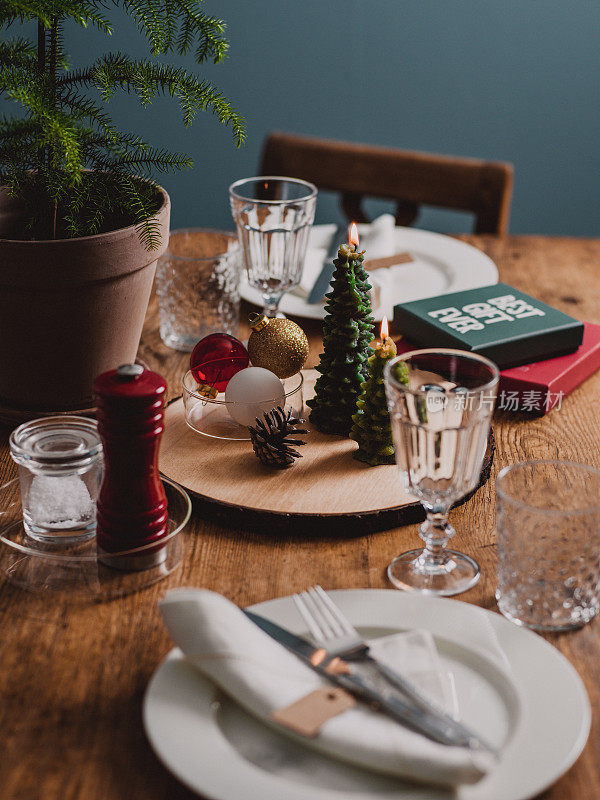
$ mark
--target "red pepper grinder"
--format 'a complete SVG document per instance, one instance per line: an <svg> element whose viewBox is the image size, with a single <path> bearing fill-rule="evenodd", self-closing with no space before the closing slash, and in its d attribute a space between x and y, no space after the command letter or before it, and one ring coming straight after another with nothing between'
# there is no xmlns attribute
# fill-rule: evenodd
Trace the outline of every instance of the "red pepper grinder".
<svg viewBox="0 0 600 800"><path fill-rule="evenodd" d="M159 542L167 533L168 516L166 495L158 472L158 449L164 428L163 413L166 383L161 376L137 364L124 364L97 377L93 386L97 407L98 431L103 444L105 461L104 476L97 503L97 543L99 560L108 565L121 569L142 570L156 566L166 559L166 546L148 547L154 542ZM139 555L130 551L143 547L147 547Z"/></svg>

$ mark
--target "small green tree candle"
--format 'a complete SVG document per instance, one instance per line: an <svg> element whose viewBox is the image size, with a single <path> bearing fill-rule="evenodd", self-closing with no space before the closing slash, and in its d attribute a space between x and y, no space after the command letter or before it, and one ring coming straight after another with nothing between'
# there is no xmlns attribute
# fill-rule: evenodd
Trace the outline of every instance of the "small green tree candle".
<svg viewBox="0 0 600 800"><path fill-rule="evenodd" d="M321 432L348 436L352 426L352 419L361 390L361 385L368 375L369 344L373 337L373 319L371 315L370 286L367 273L363 265L364 252L358 252L354 244L344 245L339 248L338 256L334 261L335 269L331 292L327 294L326 314L324 322L324 348L317 371L321 374L315 383L315 397L306 404L312 409L310 420Z"/></svg>
<svg viewBox="0 0 600 800"><path fill-rule="evenodd" d="M374 343L374 352L368 360L370 374L362 384L362 392L357 402L357 409L352 418L354 422L349 437L358 443L359 447L352 456L372 466L395 463L394 448L389 414L387 406L383 376L384 368L387 362L397 354L395 343L387 334L387 320L382 325L382 338Z"/></svg>

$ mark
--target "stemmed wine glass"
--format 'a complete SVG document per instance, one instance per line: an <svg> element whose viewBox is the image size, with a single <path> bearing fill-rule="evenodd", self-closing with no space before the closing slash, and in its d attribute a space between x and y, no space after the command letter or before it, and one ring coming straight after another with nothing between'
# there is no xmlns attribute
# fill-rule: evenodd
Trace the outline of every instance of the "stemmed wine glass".
<svg viewBox="0 0 600 800"><path fill-rule="evenodd" d="M260 291L263 299L264 313L269 317L277 316L279 304L284 293L300 283L308 239L316 208L317 188L312 184L299 179L274 176L260 176L236 181L230 186L229 192L232 214L237 226L238 237L243 250L249 284Z"/></svg>
<svg viewBox="0 0 600 800"><path fill-rule="evenodd" d="M388 577L396 587L436 595L453 595L467 590L479 581L480 568L472 558L445 547L455 532L447 520L451 506L475 488L478 482L486 449L491 418L495 402L499 373L495 364L483 357L462 351L446 349L429 349L408 352L392 360L386 365L384 377L397 463L407 491L418 499L428 515L418 531L425 544L424 549L411 550L395 558L388 567Z"/></svg>

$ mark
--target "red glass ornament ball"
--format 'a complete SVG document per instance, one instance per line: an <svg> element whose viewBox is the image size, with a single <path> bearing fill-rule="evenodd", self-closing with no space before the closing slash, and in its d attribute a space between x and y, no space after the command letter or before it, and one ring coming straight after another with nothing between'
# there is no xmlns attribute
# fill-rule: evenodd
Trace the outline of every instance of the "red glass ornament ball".
<svg viewBox="0 0 600 800"><path fill-rule="evenodd" d="M243 344L237 338L225 333L213 333L200 340L195 346L190 359L190 368L194 377L199 384L206 384L215 388L220 392L224 391L229 381L235 374L249 365L249 355Z"/></svg>

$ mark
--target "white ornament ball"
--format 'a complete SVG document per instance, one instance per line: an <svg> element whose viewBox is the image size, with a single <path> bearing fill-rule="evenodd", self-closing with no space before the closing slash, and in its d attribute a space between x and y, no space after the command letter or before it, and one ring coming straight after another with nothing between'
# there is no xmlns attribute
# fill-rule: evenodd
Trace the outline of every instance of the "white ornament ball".
<svg viewBox="0 0 600 800"><path fill-rule="evenodd" d="M285 391L281 380L273 373L265 368L257 367L248 367L235 374L228 383L225 392L225 398L228 411L232 418L241 425L246 426L255 425L256 418L263 419L263 414L279 406L284 407L285 403Z"/></svg>

